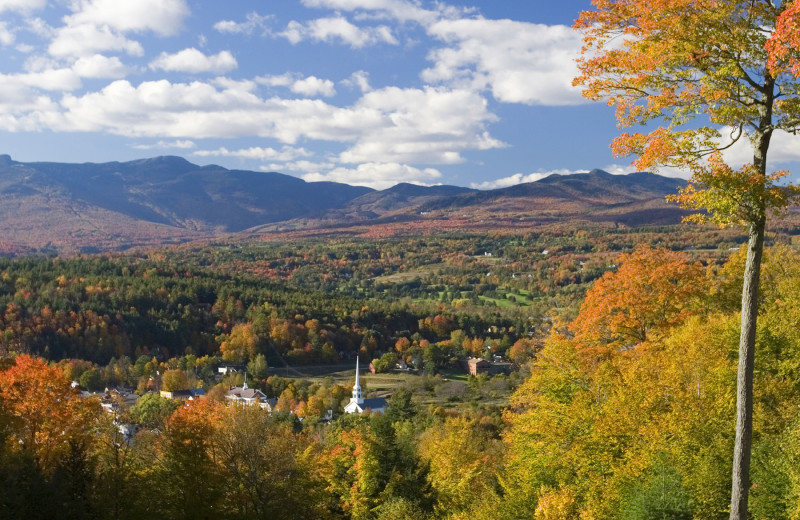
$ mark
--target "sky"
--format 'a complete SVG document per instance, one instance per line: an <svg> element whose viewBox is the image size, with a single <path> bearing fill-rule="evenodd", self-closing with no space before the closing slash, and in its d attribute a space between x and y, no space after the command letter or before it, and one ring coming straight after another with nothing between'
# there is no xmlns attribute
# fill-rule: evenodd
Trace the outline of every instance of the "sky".
<svg viewBox="0 0 800 520"><path fill-rule="evenodd" d="M232 169L281 172L311 181L335 181L384 189L402 181L425 185L448 184L488 189L537 180L552 173L575 173L601 168L616 174L633 171L629 158L612 157L608 144L618 132L611 107L585 100L572 84L581 36L570 27L580 11L591 8L589 0L441 0L0 0L0 151L18 161L93 162L124 161L163 155L179 155L199 165L216 164ZM800 158L798 137L777 135L771 150L772 165L793 164ZM745 146L728 152L733 162L745 162L748 152Z"/></svg>

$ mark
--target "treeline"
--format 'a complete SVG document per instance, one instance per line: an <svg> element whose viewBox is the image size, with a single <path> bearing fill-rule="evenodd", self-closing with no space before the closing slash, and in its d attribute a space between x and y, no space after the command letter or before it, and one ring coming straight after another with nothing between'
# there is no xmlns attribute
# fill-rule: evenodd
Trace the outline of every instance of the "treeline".
<svg viewBox="0 0 800 520"><path fill-rule="evenodd" d="M190 353L198 357L221 354L226 361L247 362L260 353L284 359L293 364L331 363L359 352L368 360L374 353L391 351L399 337L412 337L434 343L449 339L450 330L459 329L469 336L496 339L508 334L515 339L529 328L525 318L501 314L497 309L447 309L432 302L415 304L295 287L285 282L276 282L251 274L224 274L216 268L158 258L111 256L68 259L42 259L0 260L0 351L3 355L32 354L55 360L70 358L87 360L103 365L126 357L130 363L145 355L163 361ZM445 315L451 327L447 331L424 327L425 320Z"/></svg>
<svg viewBox="0 0 800 520"><path fill-rule="evenodd" d="M675 228L608 230L601 227L585 229L562 227L544 233L472 235L468 234L375 240L344 239L279 243L264 242L172 248L150 254L93 256L68 259L48 258L0 259L0 353L30 353L51 359L78 358L106 365L111 359L155 357L162 361L190 353L199 357L217 354L222 344L235 345L244 330L256 340L249 352L262 352L277 364L282 358L292 364L329 363L363 350L366 359L391 350L401 336L436 343L450 338L420 327L421 320L444 316L469 337L497 340L508 334L512 344L532 332L540 336L547 331L553 313L570 319L577 314L578 303L589 285L615 266L616 251L630 248L637 239L681 249L688 232ZM693 231L724 248L694 254L710 264L729 255L725 240L736 238L716 230Z"/></svg>

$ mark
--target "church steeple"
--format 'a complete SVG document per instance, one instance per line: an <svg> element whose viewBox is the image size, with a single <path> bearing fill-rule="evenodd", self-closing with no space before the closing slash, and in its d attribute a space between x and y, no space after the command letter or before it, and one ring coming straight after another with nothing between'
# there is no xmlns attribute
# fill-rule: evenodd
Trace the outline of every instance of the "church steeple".
<svg viewBox="0 0 800 520"><path fill-rule="evenodd" d="M362 395L362 391L361 387L359 383L359 360L357 356L356 373L355 382L352 393L351 402L354 402L360 405L364 402Z"/></svg>

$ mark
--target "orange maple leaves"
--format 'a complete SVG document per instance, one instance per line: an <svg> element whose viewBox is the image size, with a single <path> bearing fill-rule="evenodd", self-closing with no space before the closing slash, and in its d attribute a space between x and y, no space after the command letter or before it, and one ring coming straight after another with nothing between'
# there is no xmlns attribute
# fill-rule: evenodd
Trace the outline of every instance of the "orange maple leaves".
<svg viewBox="0 0 800 520"><path fill-rule="evenodd" d="M86 444L94 433L93 426L98 429L101 409L96 399L81 397L77 389L71 388L71 383L58 367L49 365L42 359L22 355L15 358L13 366L0 373L0 396L2 400L2 410L8 417L10 424L7 446L9 450L20 450L32 454L43 468L52 468L56 462L70 450L70 443Z"/></svg>
<svg viewBox="0 0 800 520"><path fill-rule="evenodd" d="M621 255L618 260L621 264L617 272L608 272L591 287L581 307L579 314L570 326L576 342L588 348L609 352L630 347L647 341L652 332L677 323L698 307L699 299L705 291L705 279L702 266L698 263L691 263L686 254L663 249L654 250L646 246L639 246L633 253Z"/></svg>

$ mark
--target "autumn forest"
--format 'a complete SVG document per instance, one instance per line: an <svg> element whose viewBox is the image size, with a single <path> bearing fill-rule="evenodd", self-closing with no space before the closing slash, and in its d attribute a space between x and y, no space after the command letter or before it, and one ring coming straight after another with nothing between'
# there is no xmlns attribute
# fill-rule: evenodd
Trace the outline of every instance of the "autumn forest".
<svg viewBox="0 0 800 520"><path fill-rule="evenodd" d="M129 519L154 518L418 520L800 519L800 269L798 188L766 162L771 142L800 130L800 2L689 0L596 0L574 23L584 41L574 82L586 98L612 105L622 133L610 144L617 155L631 157L642 171L667 166L692 175L668 200L684 210L684 225L668 220L678 213L646 197L628 201L594 200L591 215L581 207L604 182L615 197L626 187L606 173L554 180L537 192L541 205L525 214L524 189L490 195L474 193L364 220L387 199L376 193L348 210L361 218L345 225L331 217L251 228L245 234L217 235L182 244L94 254L59 255L51 249L0 259L0 518ZM743 144L753 160L736 166L725 153ZM476 211L493 198L504 197L494 210ZM583 194L582 202L566 200L562 193ZM637 182L662 182L643 172ZM642 223L650 210L660 218Z"/></svg>
<svg viewBox="0 0 800 520"><path fill-rule="evenodd" d="M470 234L367 240L221 243L148 252L72 258L26 258L2 260L2 348L6 360L0 378L4 517L22 518L140 518L154 514L174 518L525 518L576 518L581 514L599 518L719 518L728 509L738 313L744 255L734 244L745 237L711 227L674 226L626 230L613 234L566 228L548 235ZM791 518L799 494L796 453L800 396L797 328L800 276L792 235L772 234L765 262L757 363L752 508L762 518ZM345 415L356 355L379 373L361 376L368 396L381 392L381 377L396 377L386 414ZM218 377L217 366L245 365L249 384L277 401L271 413L258 407L226 406L225 390L243 383L243 372ZM468 376L459 363L470 356L513 363L512 374ZM182 404L153 392L161 389L206 388L207 398ZM126 406L114 389L128 388L142 397ZM138 425L132 440L119 431L120 423ZM677 246L692 240L709 242L704 250ZM110 414L100 404L120 400ZM410 367L406 373L394 368L402 359Z"/></svg>

